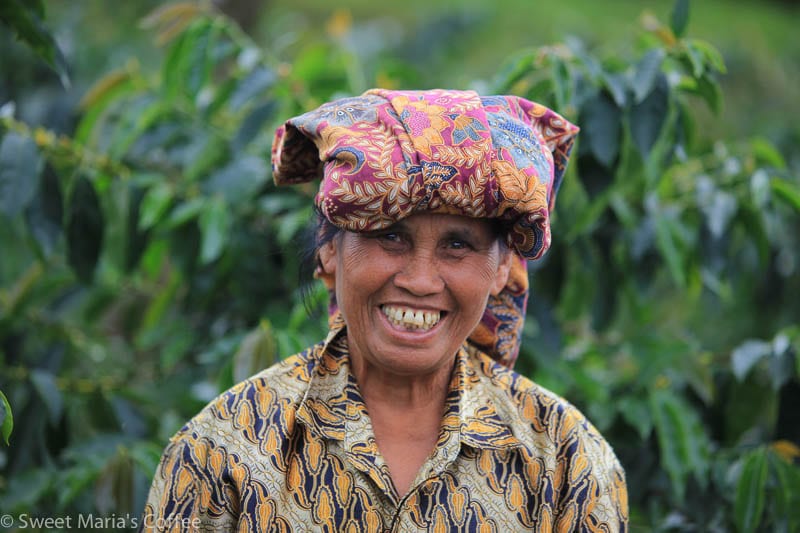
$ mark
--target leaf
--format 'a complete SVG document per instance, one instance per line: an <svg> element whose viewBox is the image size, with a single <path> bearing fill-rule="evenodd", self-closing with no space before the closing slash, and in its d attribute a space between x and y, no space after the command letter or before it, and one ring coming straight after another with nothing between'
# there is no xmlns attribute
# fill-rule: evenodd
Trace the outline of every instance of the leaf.
<svg viewBox="0 0 800 533"><path fill-rule="evenodd" d="M0 212L12 217L22 212L34 198L39 187L40 175L44 164L34 140L14 132L8 132L2 139L0 143Z"/></svg>
<svg viewBox="0 0 800 533"><path fill-rule="evenodd" d="M60 421L63 411L63 399L60 391L57 385L53 374L44 370L36 369L31 372L30 378L34 388L45 405L52 426L56 426Z"/></svg>
<svg viewBox="0 0 800 533"><path fill-rule="evenodd" d="M707 474L710 466L709 455L709 441L696 411L684 400L668 389L657 388L650 394L649 403L650 411L658 439L661 463L671 480L673 490L679 502L683 502L688 479L691 475L703 488L708 483Z"/></svg>
<svg viewBox="0 0 800 533"><path fill-rule="evenodd" d="M669 89L665 74L658 74L656 83L651 92L639 103L632 106L631 110L630 121L631 134L636 146L644 158L647 157L660 134L666 120L669 109Z"/></svg>
<svg viewBox="0 0 800 533"><path fill-rule="evenodd" d="M772 354L772 346L769 342L758 340L747 340L734 349L731 354L731 361L733 374L739 381L743 381L755 365L762 359Z"/></svg>
<svg viewBox="0 0 800 533"><path fill-rule="evenodd" d="M778 441L771 444L768 456L770 465L770 471L774 473L773 477L777 482L777 486L773 493L775 500L775 516L783 521L784 531L796 531L800 523L800 468L794 465L792 460L800 457L800 450L793 443L786 441ZM790 448L789 454L784 453L780 448Z"/></svg>
<svg viewBox="0 0 800 533"><path fill-rule="evenodd" d="M4 393L0 389L0 435L7 446L10 445L9 440L11 433L12 433L14 424L12 410L10 405Z"/></svg>
<svg viewBox="0 0 800 533"><path fill-rule="evenodd" d="M269 119L273 117L278 106L276 100L271 100L266 103L258 107L254 110L245 118L232 142L232 146L234 150L239 151L243 150L256 136L261 130L263 126Z"/></svg>
<svg viewBox="0 0 800 533"><path fill-rule="evenodd" d="M63 206L63 198L59 179L51 165L47 164L41 177L40 187L35 199L28 207L25 212L26 221L32 235L38 244L44 256L48 257L54 252L59 239L62 234Z"/></svg>
<svg viewBox="0 0 800 533"><path fill-rule="evenodd" d="M795 355L790 343L789 337L783 333L779 333L773 340L772 344L771 357L769 363L769 374L771 379L773 390L777 393L794 375L794 361Z"/></svg>
<svg viewBox="0 0 800 533"><path fill-rule="evenodd" d="M233 376L234 382L240 382L250 377L256 373L274 364L277 360L277 347L271 324L268 320L262 320L258 326L244 337L233 359Z"/></svg>
<svg viewBox="0 0 800 533"><path fill-rule="evenodd" d="M721 114L723 97L721 89L718 82L707 74L705 74L697 79L697 85L695 92L704 99L714 113L718 115Z"/></svg>
<svg viewBox="0 0 800 533"><path fill-rule="evenodd" d="M43 59L58 75L64 88L70 88L70 81L66 61L60 49L51 34L44 25L42 20L45 14L43 4L39 2L32 3L28 1L14 0L3 0L0 4L0 21L9 26L16 34L17 38L27 43L39 57Z"/></svg>
<svg viewBox="0 0 800 533"><path fill-rule="evenodd" d="M267 181L267 168L262 158L255 156L242 156L233 160L229 164L210 175L204 185L204 192L210 195L221 194L229 205L241 205L251 199L250 197Z"/></svg>
<svg viewBox="0 0 800 533"><path fill-rule="evenodd" d="M666 55L663 49L659 48L651 49L637 64L632 84L634 92L634 103L637 104L642 102L651 92L661 71L661 66Z"/></svg>
<svg viewBox="0 0 800 533"><path fill-rule="evenodd" d="M579 122L582 126L583 142L588 144L589 149L598 161L608 168L612 167L619 153L620 143L622 113L607 92L600 91L582 105Z"/></svg>
<svg viewBox="0 0 800 533"><path fill-rule="evenodd" d="M83 111L80 121L76 129L74 137L76 141L86 144L96 141L95 137L101 133L102 128L97 127L98 123L107 113L112 105L121 101L125 96L134 92L137 86L133 77L128 69L120 69L110 73L96 82L83 97L79 105Z"/></svg>
<svg viewBox="0 0 800 533"><path fill-rule="evenodd" d="M262 67L258 67L251 72L241 81L232 95L229 102L230 108L234 111L238 111L251 100L265 91L273 85L277 80L277 76L272 70Z"/></svg>
<svg viewBox="0 0 800 533"><path fill-rule="evenodd" d="M727 70L723 57L716 47L705 41L697 39L692 39L689 44L691 48L700 52L704 59L706 64L710 64L713 68L713 69L722 74L726 74Z"/></svg>
<svg viewBox="0 0 800 533"><path fill-rule="evenodd" d="M504 61L497 71L493 81L495 93L507 93L508 89L521 79L532 70L535 60L540 52L536 49L525 49L517 52Z"/></svg>
<svg viewBox="0 0 800 533"><path fill-rule="evenodd" d="M82 282L87 283L91 281L102 247L105 221L100 205L99 199L92 183L85 176L79 176L76 180L75 184L67 204L67 226L66 231L68 251L68 261L73 270Z"/></svg>
<svg viewBox="0 0 800 533"><path fill-rule="evenodd" d="M207 202L205 197L196 197L179 204L171 211L169 218L165 221L168 228L174 228L184 224L190 220L198 217L205 208Z"/></svg>
<svg viewBox="0 0 800 533"><path fill-rule="evenodd" d="M800 187L789 181L778 178L773 178L770 182L771 191L776 195L776 197L782 200L788 205L800 213Z"/></svg>
<svg viewBox="0 0 800 533"><path fill-rule="evenodd" d="M138 223L138 229L143 230L150 229L160 221L169 208L173 200L173 192L172 187L168 182L164 181L153 185L145 194L140 209L140 217Z"/></svg>
<svg viewBox="0 0 800 533"><path fill-rule="evenodd" d="M738 531L745 533L756 531L761 522L761 518L764 508L768 466L766 453L763 448L759 448L746 456L737 486L734 510L734 518Z"/></svg>
<svg viewBox="0 0 800 533"><path fill-rule="evenodd" d="M642 441L646 441L653 428L653 419L646 402L641 399L630 396L625 396L617 403L617 407L623 418L629 425L636 429Z"/></svg>
<svg viewBox="0 0 800 533"><path fill-rule="evenodd" d="M681 287L686 287L686 274L684 270L684 259L676 241L676 236L673 221L664 215L657 215L655 218L656 240L656 245L667 264L670 273L674 281Z"/></svg>
<svg viewBox="0 0 800 533"><path fill-rule="evenodd" d="M670 26L675 36L679 38L684 35L688 25L689 17L689 0L676 0L672 13L671 12Z"/></svg>
<svg viewBox="0 0 800 533"><path fill-rule="evenodd" d="M202 264L207 264L217 259L221 254L225 246L231 226L230 209L222 199L218 197L207 203L207 207L200 215L199 220L199 224L202 236L200 256L200 260Z"/></svg>
<svg viewBox="0 0 800 533"><path fill-rule="evenodd" d="M137 267L146 248L148 241L148 231L142 231L139 227L139 223L141 212L141 207L145 192L143 188L132 182L129 185L128 198L128 202L125 225L125 246L124 267L126 272L130 273Z"/></svg>
<svg viewBox="0 0 800 533"><path fill-rule="evenodd" d="M181 95L185 97L190 95L187 84L190 70L193 66L191 63L197 43L211 27L208 20L199 19L191 24L175 41L170 47L162 69L162 86L167 101L171 101Z"/></svg>
<svg viewBox="0 0 800 533"><path fill-rule="evenodd" d="M565 61L558 57L554 57L551 69L551 77L553 81L553 90L556 100L556 105L558 109L565 109L571 100L572 81L568 65Z"/></svg>
<svg viewBox="0 0 800 533"><path fill-rule="evenodd" d="M731 220L737 212L738 206L737 198L729 192L722 190L716 190L711 197L711 202L705 205L701 206L701 208L706 217L706 221L709 231L714 238L721 238L724 234Z"/></svg>

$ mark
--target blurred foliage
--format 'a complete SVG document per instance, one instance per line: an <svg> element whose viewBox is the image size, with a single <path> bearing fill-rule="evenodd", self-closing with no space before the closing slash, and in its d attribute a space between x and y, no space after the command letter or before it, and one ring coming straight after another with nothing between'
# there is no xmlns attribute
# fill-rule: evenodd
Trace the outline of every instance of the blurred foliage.
<svg viewBox="0 0 800 533"><path fill-rule="evenodd" d="M207 2L160 5L142 23L162 52L153 67L130 58L83 90L75 125L62 134L19 118L13 101L0 107L0 417L4 445L0 445L0 508L13 514L139 513L163 445L176 429L216 394L252 373L321 339L325 332L323 288L311 288L308 318L296 273L315 186L275 189L268 164L273 128L282 120L336 96L356 93L370 86L427 86L425 72L411 61L375 48L369 54L360 45L376 37L341 10L328 20L325 33L303 46L286 47L280 38L261 45ZM619 50L600 50L577 39L516 52L490 80L475 80L487 92L511 92L553 106L583 128L558 202L553 250L532 269L533 294L518 370L576 403L611 441L628 473L633 531L800 531L800 358L800 234L800 184L785 153L763 138L727 138L708 143L704 107L719 113L723 97L718 78L727 68L717 48L688 34L689 2L678 0L666 23L649 14L641 18L642 29ZM426 44L432 53L471 21L450 20L451 33ZM415 37L396 36L398 48L413 49Z"/></svg>

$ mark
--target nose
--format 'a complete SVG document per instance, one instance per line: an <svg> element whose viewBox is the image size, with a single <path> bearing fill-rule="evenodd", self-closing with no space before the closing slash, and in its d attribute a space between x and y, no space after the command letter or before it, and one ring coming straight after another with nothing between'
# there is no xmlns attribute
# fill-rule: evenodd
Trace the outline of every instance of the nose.
<svg viewBox="0 0 800 533"><path fill-rule="evenodd" d="M421 254L417 253L411 255L393 278L395 286L405 290L416 296L424 296L437 293L443 290L444 286L444 282L441 276L437 265L428 254Z"/></svg>

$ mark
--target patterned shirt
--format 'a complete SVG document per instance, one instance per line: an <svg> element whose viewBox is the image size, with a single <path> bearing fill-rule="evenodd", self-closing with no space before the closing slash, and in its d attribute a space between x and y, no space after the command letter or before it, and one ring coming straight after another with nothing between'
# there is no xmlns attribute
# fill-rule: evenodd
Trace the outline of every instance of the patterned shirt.
<svg viewBox="0 0 800 533"><path fill-rule="evenodd" d="M141 522L143 531L397 532L444 531L495 532L533 531L548 532L615 532L627 530L627 493L623 471L608 443L572 405L465 344L458 352L448 392L438 442L405 495L396 492L386 464L377 447L369 416L350 368L346 335L333 329L328 340L287 359L224 392L172 438L157 471Z"/></svg>

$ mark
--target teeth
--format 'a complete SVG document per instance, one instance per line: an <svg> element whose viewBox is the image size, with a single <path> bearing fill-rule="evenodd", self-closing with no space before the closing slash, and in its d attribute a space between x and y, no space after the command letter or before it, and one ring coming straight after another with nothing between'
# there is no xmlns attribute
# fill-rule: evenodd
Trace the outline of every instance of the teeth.
<svg viewBox="0 0 800 533"><path fill-rule="evenodd" d="M417 329L426 330L430 329L437 324L440 319L440 313L427 311L414 310L406 308L405 309L389 306L382 306L382 311L393 324L410 329Z"/></svg>

